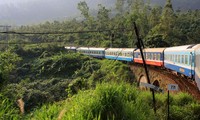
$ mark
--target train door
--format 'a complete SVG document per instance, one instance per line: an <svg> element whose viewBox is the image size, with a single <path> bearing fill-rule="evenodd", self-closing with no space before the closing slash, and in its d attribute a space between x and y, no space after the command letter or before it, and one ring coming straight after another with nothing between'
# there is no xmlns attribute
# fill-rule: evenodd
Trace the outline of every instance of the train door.
<svg viewBox="0 0 200 120"><path fill-rule="evenodd" d="M195 73L195 53L194 52L190 52L189 59L190 68L191 70L190 69L191 73L190 74L192 79L194 79Z"/></svg>

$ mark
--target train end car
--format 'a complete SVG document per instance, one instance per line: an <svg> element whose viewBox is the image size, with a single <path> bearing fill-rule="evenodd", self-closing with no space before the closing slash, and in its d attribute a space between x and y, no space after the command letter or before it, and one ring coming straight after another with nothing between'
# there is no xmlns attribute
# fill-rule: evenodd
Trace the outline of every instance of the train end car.
<svg viewBox="0 0 200 120"><path fill-rule="evenodd" d="M183 45L185 46L170 47L165 49L164 51L164 55L165 59L164 62L164 66L169 69L177 72L178 73L182 74L190 78L193 78L195 74L194 67L195 69L195 58L194 60L195 56L194 47L196 45Z"/></svg>
<svg viewBox="0 0 200 120"><path fill-rule="evenodd" d="M87 47L79 47L78 49L77 47L77 52L81 53L85 55L91 56L97 58L105 58L105 49L107 48L101 48Z"/></svg>
<svg viewBox="0 0 200 120"><path fill-rule="evenodd" d="M68 51L76 52L76 50L78 47L71 46L67 46L64 48Z"/></svg>
<svg viewBox="0 0 200 120"><path fill-rule="evenodd" d="M195 51L195 81L197 84L197 86L200 92L200 44L199 44L194 47Z"/></svg>
<svg viewBox="0 0 200 120"><path fill-rule="evenodd" d="M147 48L143 50L143 52L146 64L149 65L156 66L160 66L158 67L164 66L164 49L166 48ZM135 52L134 50L134 62L137 63L143 64L143 62L140 51L138 48Z"/></svg>
<svg viewBox="0 0 200 120"><path fill-rule="evenodd" d="M133 53L135 49L136 48L109 48L105 50L105 58L107 59L116 60L129 62L133 62Z"/></svg>

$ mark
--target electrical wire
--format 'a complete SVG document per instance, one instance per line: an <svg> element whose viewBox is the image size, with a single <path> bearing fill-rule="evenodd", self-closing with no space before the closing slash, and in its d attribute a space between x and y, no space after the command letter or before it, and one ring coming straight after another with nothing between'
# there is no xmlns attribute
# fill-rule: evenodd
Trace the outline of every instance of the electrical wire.
<svg viewBox="0 0 200 120"><path fill-rule="evenodd" d="M60 34L70 34L85 33L92 33L99 32L114 31L123 29L123 30L126 28L115 28L117 29L113 29L99 30L95 30L81 31L75 31L61 32L55 32L57 31L53 32L22 32L8 31L0 32L0 34L37 34L41 35L46 34L55 34L53 35ZM133 31L130 29L126 29L126 31Z"/></svg>

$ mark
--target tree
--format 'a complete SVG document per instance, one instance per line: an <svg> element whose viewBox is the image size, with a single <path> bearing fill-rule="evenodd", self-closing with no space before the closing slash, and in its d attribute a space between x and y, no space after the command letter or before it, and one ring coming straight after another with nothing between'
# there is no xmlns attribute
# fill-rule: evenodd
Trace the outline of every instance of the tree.
<svg viewBox="0 0 200 120"><path fill-rule="evenodd" d="M175 16L171 2L171 0L167 0L162 12L160 19L160 20L159 24L156 25L151 29L146 37L147 39L152 37L159 36L157 35L162 36L162 40L163 40L167 43L171 43L172 47L174 43L174 42L178 40L179 39L175 38L174 29L175 22L176 20L176 16ZM152 20L151 23L153 23Z"/></svg>
<svg viewBox="0 0 200 120"><path fill-rule="evenodd" d="M125 1L127 0L117 0L115 5L116 7L116 9L118 13L117 15L121 15L119 16L123 15L123 14L125 10Z"/></svg>
<svg viewBox="0 0 200 120"><path fill-rule="evenodd" d="M82 2L78 3L78 8L81 12L81 13L87 20L89 17L89 8L86 2L84 0L83 2L81 1Z"/></svg>
<svg viewBox="0 0 200 120"><path fill-rule="evenodd" d="M3 81L0 81L0 83L4 82L4 80L7 80L10 73L15 69L16 65L21 59L17 54L11 52L11 51L8 51L0 53L0 76L2 80L3 78Z"/></svg>
<svg viewBox="0 0 200 120"><path fill-rule="evenodd" d="M175 20L176 17L175 16L171 1L172 0L167 0L167 1L163 9L163 11L161 17L161 31L162 29L165 35L166 35L172 30Z"/></svg>
<svg viewBox="0 0 200 120"><path fill-rule="evenodd" d="M149 19L149 25L151 29L160 23L160 19L162 12L162 7L158 6L160 7L153 7L150 12Z"/></svg>

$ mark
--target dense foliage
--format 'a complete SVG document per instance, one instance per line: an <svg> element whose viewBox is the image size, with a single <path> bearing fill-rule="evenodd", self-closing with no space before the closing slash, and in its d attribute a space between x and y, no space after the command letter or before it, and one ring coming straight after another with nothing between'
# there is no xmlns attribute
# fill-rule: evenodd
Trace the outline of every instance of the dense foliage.
<svg viewBox="0 0 200 120"><path fill-rule="evenodd" d="M132 79L129 76L130 72L127 66L122 63L117 61L99 60L77 53L69 52L61 47L53 45L46 44L41 46L36 45L16 46L10 48L10 50L1 53L1 59L3 64L1 64L2 77L5 82L1 81L2 82L1 91L2 95L6 97L15 106L17 107L16 100L22 99L25 104L24 107L25 111L28 112L32 110L36 107L41 105L45 103L49 103L62 100L76 93L80 90L94 88L96 82L111 81L118 80L128 80ZM114 64L118 67L113 67ZM8 77L3 77L6 75Z"/></svg>
<svg viewBox="0 0 200 120"><path fill-rule="evenodd" d="M135 43L136 39L133 27L133 22L135 22L139 28L140 34L144 40L146 47L160 47L173 46L187 44L192 44L199 43L200 32L200 11L196 10L180 11L181 10L174 11L173 6L170 0L165 0L167 1L164 7L157 6L153 6L145 0L117 0L114 8L107 8L99 3L97 12L90 9L86 2L81 2L77 5L77 9L79 9L82 15L81 19L70 19L63 21L46 22L38 25L28 26L22 26L19 28L15 29L15 31L20 32L42 32L46 33L51 32L68 32L79 31L81 33L69 34L49 34L17 35L9 35L9 43L25 43L50 42L58 44L65 44L79 46L87 46L110 47L112 42L112 47L135 47ZM90 32L82 33L81 31L101 31L103 30L109 30L111 31L99 32ZM2 36L0 42L4 42L7 38Z"/></svg>
<svg viewBox="0 0 200 120"><path fill-rule="evenodd" d="M155 119L152 108L151 94L148 92L140 92L135 86L130 84L134 79L127 65L119 61L101 60L96 59L76 53L66 51L61 47L53 45L37 45L15 46L10 49L10 53L6 51L1 53L3 56L6 52L15 56L9 64L13 65L13 62L19 61L15 64L15 68L10 69L6 82L2 83L0 99L0 114L2 119L78 119L137 119ZM170 117L178 119L189 118L194 119L199 119L199 115L198 112L200 108L199 104L190 96L186 94L180 94L173 97L171 97ZM166 117L166 95L156 95L157 104L158 118L165 119ZM26 54L31 53L31 56ZM26 115L20 115L20 113Z"/></svg>
<svg viewBox="0 0 200 120"><path fill-rule="evenodd" d="M157 114L155 115L152 108L152 100L151 93L149 92L140 91L133 85L121 82L121 83L108 82L106 83L98 84L94 90L89 90L81 91L76 95L64 101L59 102L55 104L44 105L39 109L33 112L34 113L29 115L26 117L30 117L34 119L44 119L49 118L53 119L74 120L92 120L90 119L99 120L108 120L113 119L120 120L124 119L129 120L142 120L149 119L147 120L163 119L161 120L167 119L167 94L156 94L156 98ZM200 109L200 105L195 101L194 101L192 97L185 93L181 93L170 97L170 119L181 120L198 120L200 117L199 111Z"/></svg>

